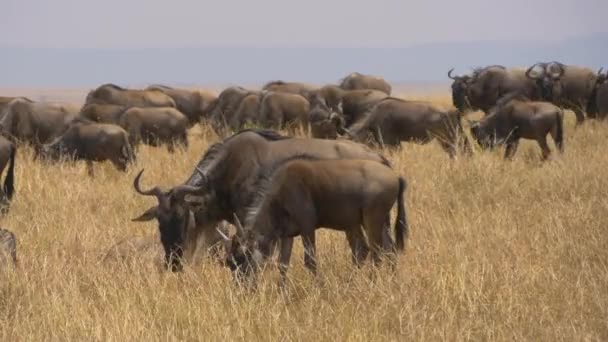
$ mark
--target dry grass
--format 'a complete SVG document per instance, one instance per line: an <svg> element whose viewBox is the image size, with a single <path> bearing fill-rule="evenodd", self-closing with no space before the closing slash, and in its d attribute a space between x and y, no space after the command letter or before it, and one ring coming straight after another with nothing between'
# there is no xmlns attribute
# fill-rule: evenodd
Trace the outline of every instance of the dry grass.
<svg viewBox="0 0 608 342"><path fill-rule="evenodd" d="M608 125L589 122L575 131L572 116L568 116L565 156L541 164L537 145L523 142L513 162L503 162L501 152L479 153L470 159L449 160L436 143L423 146L407 144L401 151L389 154L389 158L409 182L407 201L411 232L406 254L400 258L396 275L384 269L374 274L369 267L357 271L350 263L350 254L343 234L321 230L318 237L321 279L318 283L304 270L300 242L291 263L289 292L276 291L277 270L267 270L258 294L251 296L234 288L228 271L212 262L190 265L183 274L170 274L159 269L155 254L137 255L121 260L99 261L106 250L120 239L136 236L158 237L156 225L129 222L152 204L152 199L136 195L131 184L138 169L145 167L144 183L168 186L184 181L213 138L192 134L190 151L170 155L164 149L142 148L138 165L124 175L108 164L98 166L95 179L87 177L84 165L45 166L31 161L31 150L19 150L16 170L17 194L10 214L2 220L2 226L15 231L19 240L19 270L0 273L0 341L81 340L147 341L152 340L358 340L365 341L388 340L608 340L608 176ZM435 98L436 102L449 103L448 97Z"/></svg>

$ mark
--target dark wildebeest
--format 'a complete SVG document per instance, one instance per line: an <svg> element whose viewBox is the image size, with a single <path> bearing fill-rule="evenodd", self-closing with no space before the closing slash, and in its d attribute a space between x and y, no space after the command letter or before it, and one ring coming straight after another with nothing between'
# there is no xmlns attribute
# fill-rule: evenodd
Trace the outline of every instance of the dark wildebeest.
<svg viewBox="0 0 608 342"><path fill-rule="evenodd" d="M10 202L14 194L14 171L16 148L12 142L0 135L0 178L8 164L8 168L3 187L0 190L0 213L5 214L9 212Z"/></svg>
<svg viewBox="0 0 608 342"><path fill-rule="evenodd" d="M276 240L301 236L305 250L305 266L316 274L315 230L321 227L344 231L350 241L362 241L367 235L368 245L375 263L379 263L381 253L393 253L393 241L385 235L386 226L390 225L390 210L397 203L397 217L395 221L395 233L398 251L403 251L407 234L406 212L404 202L405 180L397 175L391 168L375 161L365 160L322 160L298 157L286 160L282 165L270 168L268 175L264 175L259 187L258 193L242 226L239 219L235 218L237 227L242 232L233 238L231 249L226 260L228 265L236 275L252 276L270 255ZM282 281L284 281L292 252L288 250L280 261ZM363 255L355 255L358 265L363 261Z"/></svg>
<svg viewBox="0 0 608 342"><path fill-rule="evenodd" d="M601 68L598 74L598 82L597 80L595 99L597 111L597 115L599 119L606 119L608 116L608 69L605 74L601 74Z"/></svg>
<svg viewBox="0 0 608 342"><path fill-rule="evenodd" d="M208 109L208 121L215 132L218 136L223 137L227 134L226 131L228 126L236 112L242 100L248 95L254 94L258 94L260 93L237 86L233 86L225 89L220 93L216 100L211 103Z"/></svg>
<svg viewBox="0 0 608 342"><path fill-rule="evenodd" d="M80 117L88 120L93 121L100 123L119 124L120 117L125 111L128 107L120 105L89 104L85 104L80 112Z"/></svg>
<svg viewBox="0 0 608 342"><path fill-rule="evenodd" d="M0 270L5 269L5 266L11 265L12 266L17 266L17 244L15 234L8 230L0 228Z"/></svg>
<svg viewBox="0 0 608 342"><path fill-rule="evenodd" d="M381 155L365 146L351 141L297 138L286 137L269 130L244 130L210 147L186 182L165 193L159 190L137 191L143 194L157 197L158 203L135 220L142 221L157 219L161 235L161 240L166 251L166 260L170 269L175 271L181 269L180 259L186 249L203 233L210 237L208 243L221 242L221 237L213 228L223 220L235 224L233 213L243 220L258 188L256 184L258 174L278 161L297 155L305 154L322 159L359 159L372 160L390 166L389 162ZM288 238L281 241L281 251L290 250L294 240ZM195 198L187 199L186 194L196 194ZM365 248L361 243L359 248Z"/></svg>
<svg viewBox="0 0 608 342"><path fill-rule="evenodd" d="M310 133L313 138L328 139L336 139L340 135L345 134L344 127L345 129L345 121L342 115L338 112L331 109L322 98L317 96L310 100L310 110L308 114L308 120L310 127Z"/></svg>
<svg viewBox="0 0 608 342"><path fill-rule="evenodd" d="M357 72L354 72L345 77L340 83L340 87L346 90L351 90L372 89L381 91L390 96L392 88L390 84L381 77L377 76L369 75L362 74Z"/></svg>
<svg viewBox="0 0 608 342"><path fill-rule="evenodd" d="M119 171L126 171L129 164L135 161L135 156L129 142L127 132L119 126L111 124L101 124L80 119L80 120L73 122L66 132L49 144L39 146L35 149L37 158L55 161L68 157L74 160L86 160L89 175L93 176L93 161L101 161L110 160Z"/></svg>
<svg viewBox="0 0 608 342"><path fill-rule="evenodd" d="M127 110L120 116L119 125L127 131L131 145L135 148L142 142L152 146L158 146L162 143L167 144L168 150L173 153L175 144L180 145L187 149L188 143L187 129L189 124L187 117L174 108L164 107L147 107L143 108L137 107L132 107Z"/></svg>
<svg viewBox="0 0 608 342"><path fill-rule="evenodd" d="M259 125L259 120L260 108L263 94L256 92L247 95L241 100L236 110L228 122L228 128L233 132L237 132L249 125Z"/></svg>
<svg viewBox="0 0 608 342"><path fill-rule="evenodd" d="M4 110L11 101L17 98L18 97L6 97L0 96L0 118Z"/></svg>
<svg viewBox="0 0 608 342"><path fill-rule="evenodd" d="M505 159L511 159L517 150L519 139L532 139L537 141L542 150L543 159L547 159L551 152L547 144L546 135L551 135L559 151L563 153L563 111L558 107L548 102L533 102L521 96L512 96L514 97L503 98L488 115L477 122L473 121L471 125L471 134L483 148L491 148L498 144L506 144Z"/></svg>
<svg viewBox="0 0 608 342"><path fill-rule="evenodd" d="M375 142L382 146L390 146L395 147L400 146L401 141L410 141L425 144L436 138L442 147L452 158L456 156L457 148L465 152L470 152L470 146L462 128L460 111L453 109L446 109L432 103L423 101L410 101L389 97L381 101L365 116L348 128L348 132L355 141L364 141L371 133L374 138Z"/></svg>
<svg viewBox="0 0 608 342"><path fill-rule="evenodd" d="M298 126L302 129L304 133L308 133L308 115L310 108L309 101L304 97L298 94L279 92L268 92L264 95L260 105L259 118L260 125L265 128L276 129L276 130L289 128L291 131L295 131Z"/></svg>
<svg viewBox="0 0 608 342"><path fill-rule="evenodd" d="M38 142L47 143L63 133L69 127L70 123L78 117L79 109L74 106L56 103L34 102L25 98L17 98L9 103L5 109L3 117L0 120L0 130L7 136L13 138L18 141L26 142L33 145Z"/></svg>
<svg viewBox="0 0 608 342"><path fill-rule="evenodd" d="M576 116L577 124L578 125L585 121L585 112L590 117L596 117L595 106L588 107L589 101L595 91L598 75L590 68L571 65L567 65L557 62L551 62L547 63L537 63L531 66L526 72L527 77L536 82L541 90L543 99L563 108L573 110ZM591 108L591 112L586 111Z"/></svg>
<svg viewBox="0 0 608 342"><path fill-rule="evenodd" d="M449 70L448 77L453 80L451 87L453 105L462 113L466 113L469 111L482 110L486 116L489 112L502 97L509 94L520 94L531 99L540 99L540 91L535 82L527 77L524 69L508 69L500 65L493 65L482 68L475 69L471 75L457 76L452 75L453 69Z"/></svg>
<svg viewBox="0 0 608 342"><path fill-rule="evenodd" d="M314 96L323 98L327 105L335 112L343 114L346 126L348 126L360 119L366 113L378 102L388 96L382 91L366 89L364 90L346 90L334 85L327 85L310 94L309 99L310 101Z"/></svg>
<svg viewBox="0 0 608 342"><path fill-rule="evenodd" d="M87 95L85 104L111 104L127 106L148 107L176 107L175 101L169 96L158 90L150 90L126 89L113 84L104 84L95 89L90 91Z"/></svg>
<svg viewBox="0 0 608 342"><path fill-rule="evenodd" d="M298 82L287 82L278 80L269 82L262 87L262 90L267 91L279 92L297 94L303 96L307 98L310 92L315 91L318 87L311 85L307 84Z"/></svg>
<svg viewBox="0 0 608 342"><path fill-rule="evenodd" d="M216 95L208 91L202 90L194 90L174 88L163 85L152 85L144 89L147 90L157 90L162 92L171 97L175 101L177 109L189 119L189 127L191 127L197 123L199 123L206 114L209 106L217 97Z"/></svg>

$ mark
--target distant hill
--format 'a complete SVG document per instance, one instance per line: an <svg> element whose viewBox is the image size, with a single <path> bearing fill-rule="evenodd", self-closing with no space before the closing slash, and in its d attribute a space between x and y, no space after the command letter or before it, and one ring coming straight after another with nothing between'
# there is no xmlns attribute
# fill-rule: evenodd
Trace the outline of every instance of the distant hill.
<svg viewBox="0 0 608 342"><path fill-rule="evenodd" d="M155 83L160 82L175 85L259 84L272 79L297 80L314 83L335 82L352 71L357 71L382 75L392 82L447 82L446 71L455 66L457 74L469 71L471 67L493 64L502 64L508 66L524 66L542 60L557 60L565 63L586 65L593 68L608 67L608 34L597 34L556 42L490 41L455 42L420 44L397 48L322 48L300 47L271 48L233 47L212 47L169 49L160 48L140 49L67 49L0 47L0 87L63 87L94 86L108 81L123 85Z"/></svg>

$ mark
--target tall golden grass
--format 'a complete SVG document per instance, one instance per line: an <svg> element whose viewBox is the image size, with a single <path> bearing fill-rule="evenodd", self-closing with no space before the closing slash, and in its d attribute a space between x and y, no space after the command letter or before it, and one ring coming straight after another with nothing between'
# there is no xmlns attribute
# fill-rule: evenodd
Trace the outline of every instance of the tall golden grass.
<svg viewBox="0 0 608 342"><path fill-rule="evenodd" d="M405 255L400 257L396 274L387 269L373 270L368 266L359 270L350 264L350 252L342 233L321 230L318 235L320 275L316 281L303 267L301 244L297 241L287 291L277 290L277 269L266 270L256 295L235 289L229 271L211 260L190 264L182 274L167 273L159 265L160 248L156 223L134 223L130 221L156 202L151 198L139 196L133 191L132 180L141 167L146 169L142 183L167 187L184 181L214 138L208 131L193 130L190 150L169 154L164 148L141 148L138 164L124 175L108 163L97 165L94 179L87 176L84 164L47 165L33 161L30 149L19 149L16 170L16 195L9 215L2 219L2 226L17 233L19 268L0 273L0 341L84 340L125 341L172 340L295 340L299 341L338 340L376 341L381 340L532 340L536 341L573 340L608 340L608 154L608 125L590 121L575 130L573 115L567 116L565 154L541 163L539 150L534 142L523 142L513 162L502 161L502 151L476 153L473 157L450 160L436 143L425 145L404 144L402 150L386 153L396 169L408 179L407 204L411 233ZM126 249L126 257L101 259L116 242L135 237L147 237L156 242L153 253ZM448 96L432 98L435 102L449 103Z"/></svg>

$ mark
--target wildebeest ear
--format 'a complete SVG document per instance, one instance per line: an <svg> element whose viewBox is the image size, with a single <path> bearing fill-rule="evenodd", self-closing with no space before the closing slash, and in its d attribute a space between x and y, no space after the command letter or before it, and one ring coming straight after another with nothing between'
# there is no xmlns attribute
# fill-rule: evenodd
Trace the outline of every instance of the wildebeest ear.
<svg viewBox="0 0 608 342"><path fill-rule="evenodd" d="M133 222L143 222L152 220L156 218L157 216L158 210L158 206L154 206L145 211L142 215L136 218L132 219Z"/></svg>

